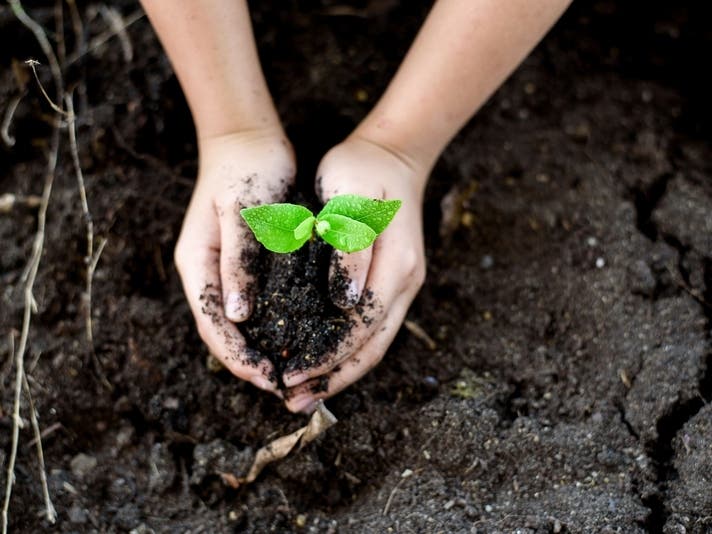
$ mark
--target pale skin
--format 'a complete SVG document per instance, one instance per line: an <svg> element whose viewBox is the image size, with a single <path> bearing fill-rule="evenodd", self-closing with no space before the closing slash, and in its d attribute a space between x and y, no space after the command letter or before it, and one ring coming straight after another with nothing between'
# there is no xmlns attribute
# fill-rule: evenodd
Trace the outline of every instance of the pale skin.
<svg viewBox="0 0 712 534"><path fill-rule="evenodd" d="M235 375L284 398L288 410L310 412L317 399L330 397L361 378L384 357L426 275L421 214L424 189L432 167L447 144L533 48L568 6L571 0L437 0L390 85L375 107L350 135L325 154L318 169L318 194L324 202L335 195L350 193L375 198L402 199L402 209L371 248L339 258L352 280L347 296L335 296L335 302L347 309L359 300L367 287L376 305L367 325L350 309L356 324L345 341L317 367L283 376L287 391L280 392L271 376L272 366L265 358L255 364L238 326L251 315L250 274L244 269L243 252L257 245L238 214L240 207L283 200L296 172L296 158L284 133L260 67L245 0L179 1L141 0L171 60L189 104L196 125L200 157L198 178L176 248L175 261L200 334L210 350ZM328 378L327 391L312 393L311 382Z"/></svg>

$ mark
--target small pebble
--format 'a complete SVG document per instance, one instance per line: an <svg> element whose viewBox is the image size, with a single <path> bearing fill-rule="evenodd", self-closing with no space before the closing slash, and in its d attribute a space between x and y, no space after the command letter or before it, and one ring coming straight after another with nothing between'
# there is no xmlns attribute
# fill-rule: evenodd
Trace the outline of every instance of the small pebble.
<svg viewBox="0 0 712 534"><path fill-rule="evenodd" d="M71 470L74 475L80 478L84 477L88 473L95 468L98 462L96 458L83 453L79 453L71 460L70 465Z"/></svg>
<svg viewBox="0 0 712 534"><path fill-rule="evenodd" d="M605 266L605 259L601 257L598 257L596 260L595 264L596 268L601 269Z"/></svg>
<svg viewBox="0 0 712 534"><path fill-rule="evenodd" d="M140 523L137 527L132 529L129 534L155 534L155 531L144 523Z"/></svg>
<svg viewBox="0 0 712 534"><path fill-rule="evenodd" d="M71 506L68 512L68 516L71 523L82 524L86 523L87 519L85 510L80 507L80 506L76 504Z"/></svg>
<svg viewBox="0 0 712 534"><path fill-rule="evenodd" d="M214 356L210 354L207 358L206 362L206 366L209 371L213 373L218 373L224 368L221 362Z"/></svg>
<svg viewBox="0 0 712 534"><path fill-rule="evenodd" d="M438 389L439 385L439 382L437 378L429 375L429 376L424 377L423 382L424 386L429 389L434 390Z"/></svg>
<svg viewBox="0 0 712 534"><path fill-rule="evenodd" d="M494 265L494 258L490 255L484 255L481 259L480 264L480 268L484 270L488 270L491 269Z"/></svg>
<svg viewBox="0 0 712 534"><path fill-rule="evenodd" d="M151 450L149 458L149 489L159 493L163 493L169 489L175 479L176 473L176 466L171 451L166 443L155 443Z"/></svg>
<svg viewBox="0 0 712 534"><path fill-rule="evenodd" d="M592 236L587 238L586 243L589 247L594 247L598 245L598 241L596 237L595 237Z"/></svg>

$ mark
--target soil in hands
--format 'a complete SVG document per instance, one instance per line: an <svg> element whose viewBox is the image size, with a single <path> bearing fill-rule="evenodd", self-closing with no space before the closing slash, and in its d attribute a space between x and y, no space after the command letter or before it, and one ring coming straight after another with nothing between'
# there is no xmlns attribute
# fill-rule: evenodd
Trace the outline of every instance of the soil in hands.
<svg viewBox="0 0 712 534"><path fill-rule="evenodd" d="M251 318L240 326L250 346L267 356L274 366L278 383L282 386L282 376L285 371L302 370L322 364L347 336L356 322L352 315L335 305L329 293L328 274L333 249L321 240L313 239L298 251L290 254L277 254L262 250L251 258L244 258L250 262L249 269L257 275L258 287ZM349 284L344 273L336 266L336 285L345 287ZM357 313L365 321L363 307L357 306Z"/></svg>

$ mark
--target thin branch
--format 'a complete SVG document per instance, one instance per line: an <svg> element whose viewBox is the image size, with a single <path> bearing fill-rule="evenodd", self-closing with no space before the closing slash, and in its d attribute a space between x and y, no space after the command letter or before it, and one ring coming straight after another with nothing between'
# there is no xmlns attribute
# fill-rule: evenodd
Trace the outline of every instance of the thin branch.
<svg viewBox="0 0 712 534"><path fill-rule="evenodd" d="M70 17L75 38L75 49L74 54L80 56L84 54L87 47L85 31L83 22L75 1L76 0L66 0L69 9ZM80 114L83 115L87 113L89 109L85 82L86 74L86 66L84 65L82 69L82 75L77 84L77 92L79 96L79 104ZM67 65L66 60L63 64Z"/></svg>
<svg viewBox="0 0 712 534"><path fill-rule="evenodd" d="M7 534L9 504L14 480L14 468L16 460L19 437L19 430L22 426L22 421L20 417L20 395L22 387L23 371L23 355L19 350L10 356L15 356L16 362L16 366L15 395L13 411L12 444L10 457L7 469L6 478L5 497L2 512L1 521L3 534ZM13 337L13 346L14 344L14 335Z"/></svg>
<svg viewBox="0 0 712 534"><path fill-rule="evenodd" d="M41 25L28 16L19 0L8 0L14 14L23 25L24 25L33 33L48 61L55 84L58 95L62 93L64 88L63 79L59 63L53 49L45 32Z"/></svg>
<svg viewBox="0 0 712 534"><path fill-rule="evenodd" d="M39 436L36 436L29 442L26 445L27 448L32 448L30 447L35 446L38 441L38 437L43 440L58 430L64 428L61 422L55 422L44 430L43 430Z"/></svg>
<svg viewBox="0 0 712 534"><path fill-rule="evenodd" d="M34 405L31 394L30 387L25 374L23 372L23 382L30 409L30 418L35 436L37 454L39 462L40 472L40 477L45 505L45 511L46 517L50 524L56 523L57 514L50 497L49 492L46 473L42 442L42 437Z"/></svg>
<svg viewBox="0 0 712 534"><path fill-rule="evenodd" d="M24 206L30 208L35 208L39 206L41 202L41 197L34 195L20 196L10 193L0 194L0 214L9 213L17 206Z"/></svg>
<svg viewBox="0 0 712 534"><path fill-rule="evenodd" d="M55 18L55 35L56 35L58 63L62 65L66 62L66 45L64 35L64 19L63 0L55 0L54 14Z"/></svg>
<svg viewBox="0 0 712 534"><path fill-rule="evenodd" d="M86 40L84 36L84 27L75 0L66 0L69 10L76 42L75 46L76 50L74 55L80 56L84 54L86 49Z"/></svg>
<svg viewBox="0 0 712 534"><path fill-rule="evenodd" d="M38 74L36 70L36 66L40 64L37 60L31 59L24 61L32 70L36 81L42 93L46 100L49 104L52 109L58 113L63 116L69 116L68 112L63 109L52 100L46 92L44 87L39 78Z"/></svg>
<svg viewBox="0 0 712 534"><path fill-rule="evenodd" d="M7 534L9 508L14 480L14 471L17 453L21 421L20 416L20 399L24 376L24 358L26 350L34 301L33 290L44 248L47 211L56 172L60 143L60 124L57 120L52 132L41 201L38 212L37 228L33 242L32 252L23 281L24 287L24 312L19 344L16 355L15 400L13 411L13 423L10 459L7 468L7 480L0 522L2 526L2 534ZM47 58L54 81L58 102L63 100L63 83L61 71L56 57L43 28L26 14L19 0L8 0L13 12L20 22L32 32L40 45Z"/></svg>
<svg viewBox="0 0 712 534"><path fill-rule="evenodd" d="M13 424L10 460L7 467L7 481L1 519L2 529L2 534L7 534L8 518L9 507L14 479L14 470L17 453L20 424L20 396L24 374L24 357L29 334L33 301L33 289L40 263L44 244L47 210L54 180L58 156L60 140L58 124L53 130L43 190L42 199L38 212L38 225L33 244L31 258L30 256L28 274L24 289L24 308L22 328L16 358L15 402L13 412Z"/></svg>
<svg viewBox="0 0 712 534"><path fill-rule="evenodd" d="M74 111L73 98L71 93L65 95L65 103L67 111L68 121L68 132L70 145L70 149L80 197L83 215L85 219L87 243L87 253L85 259L87 266L93 258L93 223L89 209L84 179L78 154L78 148L76 134L76 117Z"/></svg>
<svg viewBox="0 0 712 534"><path fill-rule="evenodd" d="M126 30L127 26L118 9L101 4L99 8L99 12L111 29L118 37L122 50L124 61L129 64L133 58L133 48L130 39Z"/></svg>
<svg viewBox="0 0 712 534"><path fill-rule="evenodd" d="M78 51L70 55L67 60L67 66L71 65L87 54L95 50L126 29L145 16L144 10L138 9L127 16L124 20L124 24L120 28L107 30L108 31L103 32L91 40L85 50L80 52Z"/></svg>
<svg viewBox="0 0 712 534"><path fill-rule="evenodd" d="M86 265L85 284L85 290L82 297L86 336L90 352L98 375L103 385L112 391L113 388L103 372L103 367L97 357L94 348L92 316L92 296L93 276L101 254L106 243L106 239L102 239L96 251L94 249L94 241L93 222L88 203L84 178L79 159L76 132L76 116L74 110L73 97L69 93L65 97L65 103L68 114L68 130L70 146L70 150L80 196L83 216L86 227L86 233L87 249L84 261Z"/></svg>
<svg viewBox="0 0 712 534"><path fill-rule="evenodd" d="M14 136L10 135L9 129L16 110L26 93L24 90L22 93L12 98L8 104L0 129L0 136L7 147L11 147L14 146L16 141Z"/></svg>
<svg viewBox="0 0 712 534"><path fill-rule="evenodd" d="M692 287L682 279L680 275L676 272L667 264L666 268L676 284L690 295L694 299L701 305L708 310L712 310L712 303L706 301L704 297L699 290Z"/></svg>

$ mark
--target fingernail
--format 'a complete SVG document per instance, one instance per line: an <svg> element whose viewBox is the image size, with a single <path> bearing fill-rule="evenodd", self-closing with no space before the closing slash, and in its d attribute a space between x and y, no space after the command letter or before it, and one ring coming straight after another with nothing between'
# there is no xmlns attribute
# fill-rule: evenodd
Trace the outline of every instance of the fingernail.
<svg viewBox="0 0 712 534"><path fill-rule="evenodd" d="M353 307L359 302L361 293L361 289L356 279L351 279L346 290L345 298L346 302L349 307Z"/></svg>
<svg viewBox="0 0 712 534"><path fill-rule="evenodd" d="M284 384L286 388L293 387L306 381L310 378L303 374L294 374L292 375L284 375L283 379Z"/></svg>
<svg viewBox="0 0 712 534"><path fill-rule="evenodd" d="M290 405L291 410L295 412L301 412L309 414L313 412L316 404L313 398L309 396L304 396L292 401Z"/></svg>
<svg viewBox="0 0 712 534"><path fill-rule="evenodd" d="M250 377L250 382L259 389L272 392L276 389L274 384L262 376L258 375Z"/></svg>
<svg viewBox="0 0 712 534"><path fill-rule="evenodd" d="M249 307L248 303L239 292L229 292L225 301L225 314L228 319L232 321L241 321L246 319L249 314Z"/></svg>

